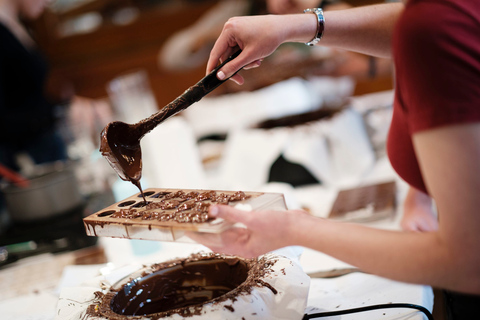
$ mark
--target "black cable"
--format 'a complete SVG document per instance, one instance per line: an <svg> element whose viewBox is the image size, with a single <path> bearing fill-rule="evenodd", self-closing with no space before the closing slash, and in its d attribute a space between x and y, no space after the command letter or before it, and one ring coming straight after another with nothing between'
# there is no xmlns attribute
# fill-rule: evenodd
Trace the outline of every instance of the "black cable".
<svg viewBox="0 0 480 320"><path fill-rule="evenodd" d="M343 315L347 314L363 312L380 309L403 308L408 308L415 309L422 312L427 316L428 320L434 320L433 316L428 309L422 306L414 304L404 303L392 303L388 304L382 304L356 308L341 310L326 312L317 313L309 314L305 314L302 320L306 320L310 319L323 317Z"/></svg>

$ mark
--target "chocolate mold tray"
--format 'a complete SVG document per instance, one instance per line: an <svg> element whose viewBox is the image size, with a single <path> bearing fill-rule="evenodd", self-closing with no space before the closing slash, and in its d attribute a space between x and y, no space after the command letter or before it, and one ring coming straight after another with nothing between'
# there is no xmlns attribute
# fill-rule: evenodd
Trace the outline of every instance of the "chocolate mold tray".
<svg viewBox="0 0 480 320"><path fill-rule="evenodd" d="M195 242L185 234L186 232L218 234L232 227L233 224L222 219L213 219L208 217L208 207L214 203L227 204L247 211L254 210L287 210L283 194L254 192L207 190L181 189L171 189L149 188L144 191L146 205L140 192L107 207L83 219L87 235L134 239L185 242Z"/></svg>
<svg viewBox="0 0 480 320"><path fill-rule="evenodd" d="M355 188L340 190L330 212L329 218L339 220L355 222L368 222L383 219L391 216L395 213L396 207L396 185L394 181L381 183L363 186Z"/></svg>

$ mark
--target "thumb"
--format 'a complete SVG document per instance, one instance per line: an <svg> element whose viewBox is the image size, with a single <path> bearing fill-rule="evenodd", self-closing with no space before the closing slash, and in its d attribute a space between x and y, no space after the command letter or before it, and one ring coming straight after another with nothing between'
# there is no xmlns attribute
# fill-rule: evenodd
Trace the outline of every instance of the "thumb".
<svg viewBox="0 0 480 320"><path fill-rule="evenodd" d="M234 208L234 207L226 205L212 205L209 210L209 215L212 217L222 218L223 219L232 222L238 222L242 223L246 225L249 217L248 212Z"/></svg>

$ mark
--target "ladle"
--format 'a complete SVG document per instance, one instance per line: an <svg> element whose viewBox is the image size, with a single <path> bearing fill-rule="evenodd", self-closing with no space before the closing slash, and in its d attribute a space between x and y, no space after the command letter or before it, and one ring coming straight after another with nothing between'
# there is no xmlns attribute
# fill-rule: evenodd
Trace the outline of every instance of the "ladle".
<svg viewBox="0 0 480 320"><path fill-rule="evenodd" d="M111 122L104 128L101 134L101 141L100 150L103 155L122 180L130 181L139 188L143 195L140 184L140 180L142 173L142 165L140 141L145 135L161 123L179 112L184 110L194 103L197 102L228 79L220 80L215 75L221 67L238 56L242 50L239 50L223 62L207 75L194 85L189 88L181 95L153 115L135 124L129 124L118 121Z"/></svg>

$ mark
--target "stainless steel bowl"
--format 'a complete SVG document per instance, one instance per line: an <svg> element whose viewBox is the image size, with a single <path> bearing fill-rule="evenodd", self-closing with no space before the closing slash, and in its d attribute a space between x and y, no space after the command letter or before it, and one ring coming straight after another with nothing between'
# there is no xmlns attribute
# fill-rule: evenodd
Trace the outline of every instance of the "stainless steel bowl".
<svg viewBox="0 0 480 320"><path fill-rule="evenodd" d="M38 166L35 171L35 175L29 179L30 183L29 187L23 188L13 185L9 185L3 189L8 212L12 221L25 222L49 218L63 214L81 205L84 201L79 189L73 166L72 164L64 164L55 163Z"/></svg>

